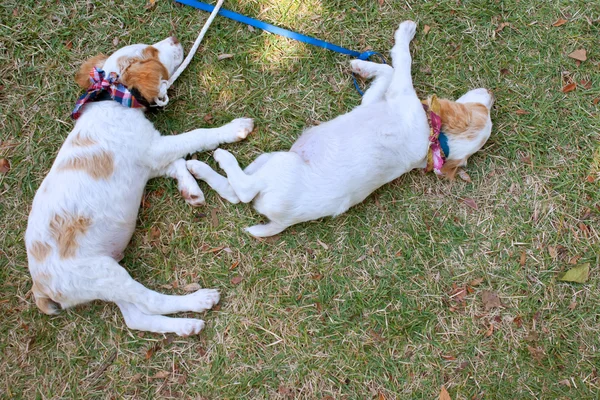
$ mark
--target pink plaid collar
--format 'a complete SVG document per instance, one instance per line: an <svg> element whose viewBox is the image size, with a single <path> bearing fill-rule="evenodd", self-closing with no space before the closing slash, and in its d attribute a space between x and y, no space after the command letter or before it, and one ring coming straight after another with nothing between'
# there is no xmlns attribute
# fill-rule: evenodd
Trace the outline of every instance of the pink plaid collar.
<svg viewBox="0 0 600 400"><path fill-rule="evenodd" d="M133 108L143 108L149 106L145 100L138 100L127 87L118 81L119 77L115 72L110 72L108 79L105 79L105 71L95 67L90 72L90 86L83 95L79 97L72 112L71 117L78 120L82 112L82 108L86 103L100 100L100 95L104 92L108 93L110 98L126 107Z"/></svg>
<svg viewBox="0 0 600 400"><path fill-rule="evenodd" d="M438 175L442 175L441 170L445 162L447 154L445 155L440 142L441 123L440 108L439 102L436 96L434 95L426 100L422 100L423 107L426 113L430 127L429 142L429 147L427 155L427 165L424 172L434 171Z"/></svg>

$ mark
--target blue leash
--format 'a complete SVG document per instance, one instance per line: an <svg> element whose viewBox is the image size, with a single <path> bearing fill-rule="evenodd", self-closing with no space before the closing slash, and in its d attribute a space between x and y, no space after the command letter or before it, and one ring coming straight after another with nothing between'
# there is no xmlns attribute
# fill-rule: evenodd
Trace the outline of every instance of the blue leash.
<svg viewBox="0 0 600 400"><path fill-rule="evenodd" d="M378 56L383 63L387 63L385 57L378 52L372 51L359 52L341 47L328 42L281 28L262 21L257 20L229 10L221 8L217 14L230 19L282 36L312 45L318 47L344 54L352 56L361 60L368 60L373 56ZM192 0L174 0L177 2L183 4L208 12L213 12L214 6L200 1ZM355 76L353 74L354 83L356 90L363 96L363 92L359 86Z"/></svg>

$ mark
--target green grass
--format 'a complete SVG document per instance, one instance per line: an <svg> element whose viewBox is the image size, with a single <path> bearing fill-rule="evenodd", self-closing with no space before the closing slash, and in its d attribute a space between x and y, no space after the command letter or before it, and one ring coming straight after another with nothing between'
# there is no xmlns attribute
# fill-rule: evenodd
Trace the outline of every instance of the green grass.
<svg viewBox="0 0 600 400"><path fill-rule="evenodd" d="M7 0L0 7L0 158L10 159L11 171L0 175L0 394L6 398L326 398L435 398L444 384L454 399L599 398L600 383L599 240L600 189L599 106L592 101L600 96L600 7L594 1L398 1L280 0L227 0L227 8L361 51L368 47L387 53L392 46L393 32L402 19L415 19L420 25L412 46L416 92L454 98L479 85L493 90L497 100L491 116L495 124L490 141L467 167L473 183L443 181L416 171L390 183L344 215L294 226L274 239L256 241L241 230L262 220L249 205L229 205L204 186L208 206L193 210L184 203L172 179L155 179L146 189L149 206L140 210L138 227L122 264L144 285L168 293L182 293L180 287L193 282L222 290L221 308L206 313L207 329L197 337L183 339L127 330L116 306L97 302L50 317L38 312L32 300L23 237L32 198L72 125L68 115L79 92L71 77L85 58L135 42L153 43L175 32L188 50L207 14L161 0L150 10L144 2L71 2ZM224 123L235 117L252 116L259 130L244 142L227 146L245 166L260 153L289 148L305 126L332 118L355 107L360 100L351 83L347 57L260 32L218 17L191 65L171 91L169 107L149 117L165 135ZM556 275L576 263L591 263L590 281L582 285L556 282ZM486 311L480 298L483 289L498 292L504 307ZM567 73L576 82L591 80L592 87L561 93ZM482 277L461 303L454 300L452 291ZM578 66L566 55L580 47L588 50L588 60ZM461 199L473 198L479 208L471 209ZM233 59L216 61L221 53L234 53ZM559 28L551 25L560 17L569 21ZM216 166L207 152L196 156ZM217 254L206 250L222 246L230 248ZM152 238L151 227L159 227L160 237ZM238 286L230 282L237 275L244 277ZM502 21L511 25L494 32Z"/></svg>

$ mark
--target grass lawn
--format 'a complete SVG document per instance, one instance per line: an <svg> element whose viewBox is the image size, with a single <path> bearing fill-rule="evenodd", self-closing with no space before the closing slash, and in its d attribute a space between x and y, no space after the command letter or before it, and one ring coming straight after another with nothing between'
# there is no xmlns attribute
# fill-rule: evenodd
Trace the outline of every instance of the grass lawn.
<svg viewBox="0 0 600 400"><path fill-rule="evenodd" d="M203 184L208 205L194 210L183 201L173 180L157 179L149 182L135 233L122 264L142 284L165 293L184 293L183 286L193 283L221 289L222 304L204 315L208 328L197 337L181 338L128 330L116 305L96 302L50 317L39 313L32 299L23 238L32 198L73 124L68 116L80 92L71 77L85 58L132 43L152 43L175 33L188 50L208 14L163 0L148 8L145 1L6 1L0 5L0 154L12 167L0 176L0 394L4 398L226 398L389 399L436 398L444 384L453 399L592 398L600 397L600 189L600 46L600 4L589 0L561 1L227 0L224 7L357 50L372 48L388 54L398 22L412 18L420 24L412 46L414 83L419 94L454 98L480 85L495 91L492 138L466 168L473 182L449 182L415 171L387 185L342 216L298 225L269 240L255 240L241 230L262 220L249 205L229 205ZM359 104L345 56L271 35L219 17L210 29L198 54L170 93L171 104L148 117L167 136L200 127L217 126L242 115L255 118L257 131L244 142L227 146L245 166L262 152L288 149L306 126L333 118ZM558 273L589 262L590 278L584 285L556 281ZM588 58L579 65L568 54L586 48ZM489 291L499 295L500 308L483 302ZM194 156L216 166L209 152ZM576 89L564 94L561 88L575 82ZM216 57L227 52L234 57L219 61Z"/></svg>

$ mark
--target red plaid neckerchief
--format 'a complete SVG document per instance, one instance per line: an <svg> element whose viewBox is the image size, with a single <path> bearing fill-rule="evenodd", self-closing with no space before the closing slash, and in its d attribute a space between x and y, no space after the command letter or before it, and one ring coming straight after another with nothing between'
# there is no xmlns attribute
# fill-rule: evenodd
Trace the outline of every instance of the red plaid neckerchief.
<svg viewBox="0 0 600 400"><path fill-rule="evenodd" d="M82 96L79 97L72 112L71 117L76 120L80 117L83 105L89 102L95 101L100 94L106 90L112 99L126 107L133 108L142 108L146 106L138 101L126 86L118 82L119 77L115 72L111 72L108 79L105 79L105 71L94 67L90 73L90 81L91 85Z"/></svg>
<svg viewBox="0 0 600 400"><path fill-rule="evenodd" d="M426 100L422 100L423 107L426 113L430 127L429 142L429 147L427 155L427 165L424 172L429 172L433 170L437 175L442 175L441 170L445 162L446 155L445 155L439 140L441 128L440 106L436 96L434 95Z"/></svg>

